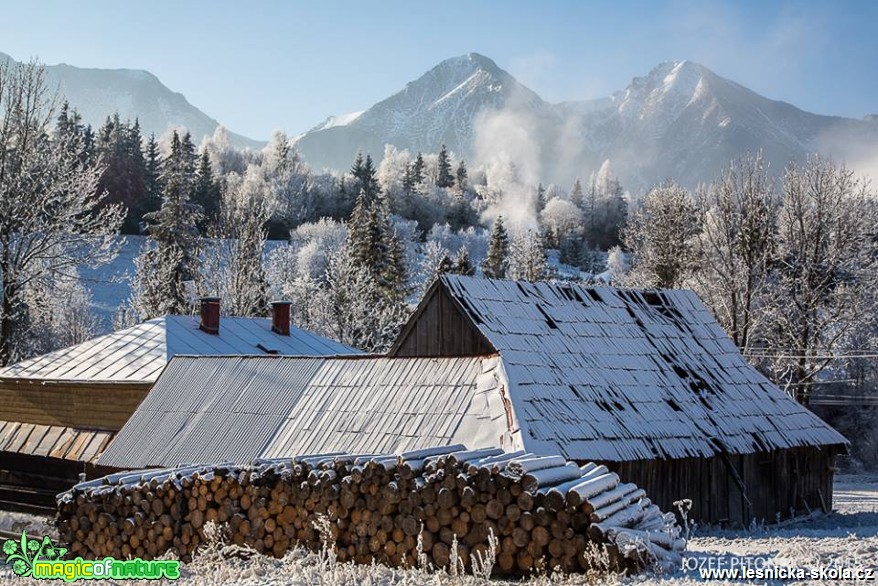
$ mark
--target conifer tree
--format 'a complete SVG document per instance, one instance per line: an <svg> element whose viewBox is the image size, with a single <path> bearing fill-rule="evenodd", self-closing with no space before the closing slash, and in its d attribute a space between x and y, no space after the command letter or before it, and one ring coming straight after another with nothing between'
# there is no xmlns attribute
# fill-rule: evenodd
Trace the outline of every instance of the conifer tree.
<svg viewBox="0 0 878 586"><path fill-rule="evenodd" d="M188 314L190 307L185 282L195 280L199 272L198 263L201 241L197 223L201 216L200 207L190 201L187 153L188 148L175 130L172 136L171 153L162 176L163 192L162 205L158 211L146 214L147 232L150 238L138 260L133 304L145 320L167 314Z"/></svg>
<svg viewBox="0 0 878 586"><path fill-rule="evenodd" d="M465 248L461 248L458 253L454 261L453 272L456 274L466 276L473 276L475 273L475 269Z"/></svg>
<svg viewBox="0 0 878 586"><path fill-rule="evenodd" d="M542 183L539 183L537 188L536 205L536 211L538 215L545 209L547 201L546 200L546 191Z"/></svg>
<svg viewBox="0 0 878 586"><path fill-rule="evenodd" d="M438 172L436 186L443 188L449 188L454 186L454 177L452 174L451 166L448 153L445 145L443 144L440 149L438 156Z"/></svg>
<svg viewBox="0 0 878 586"><path fill-rule="evenodd" d="M481 266L482 272L485 277L499 279L505 277L509 250L509 239L508 234L503 224L502 216L498 216L494 224L490 240L488 252L487 256Z"/></svg>
<svg viewBox="0 0 878 586"><path fill-rule="evenodd" d="M214 178L209 156L205 149L199 158L195 187L194 186L192 201L201 207L204 221L211 221L215 220L220 208L220 190L218 185Z"/></svg>
<svg viewBox="0 0 878 586"><path fill-rule="evenodd" d="M154 134L151 134L147 142L144 157L144 195L145 195L143 207L144 214L157 211L161 205L162 191L161 183L160 179L162 170L162 163L157 142Z"/></svg>
<svg viewBox="0 0 878 586"><path fill-rule="evenodd" d="M581 208L583 204L584 198L584 192L579 178L576 178L575 180L569 196L570 201Z"/></svg>
<svg viewBox="0 0 878 586"><path fill-rule="evenodd" d="M423 184L425 180L425 163L422 155L419 151L412 166L412 181L415 186L419 186Z"/></svg>
<svg viewBox="0 0 878 586"><path fill-rule="evenodd" d="M467 169L464 160L460 159L456 172L456 181L459 194L463 194L465 190L468 177Z"/></svg>

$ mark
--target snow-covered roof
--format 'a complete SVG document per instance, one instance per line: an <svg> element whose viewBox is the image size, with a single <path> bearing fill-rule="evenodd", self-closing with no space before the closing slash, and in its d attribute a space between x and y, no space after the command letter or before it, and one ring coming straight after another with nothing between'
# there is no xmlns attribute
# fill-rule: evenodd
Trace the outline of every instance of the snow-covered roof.
<svg viewBox="0 0 878 586"><path fill-rule="evenodd" d="M782 448L844 444L846 439L788 396L750 366L693 291L589 288L574 284L517 282L445 275L437 286L446 288L462 312L497 351L509 385L509 394L526 450L542 453L559 452L568 458L619 461L660 458L710 457L723 451L745 453Z"/></svg>
<svg viewBox="0 0 878 586"><path fill-rule="evenodd" d="M205 355L259 355L273 353L284 355L311 356L343 355L357 353L356 349L291 326L289 336L280 335L271 331L271 320L261 318L221 317L219 335L209 334L199 329L199 319L187 316L165 316L144 322L132 327L94 338L80 344L26 360L0 369L0 379L34 379L83 382L154 382L170 358L178 354Z"/></svg>
<svg viewBox="0 0 878 586"><path fill-rule="evenodd" d="M439 358L336 357L332 358L176 356L99 460L100 465L124 468L219 462L247 463L253 459L332 451L388 453L460 442L474 448L497 445L508 430L508 416L501 397L497 357Z"/></svg>

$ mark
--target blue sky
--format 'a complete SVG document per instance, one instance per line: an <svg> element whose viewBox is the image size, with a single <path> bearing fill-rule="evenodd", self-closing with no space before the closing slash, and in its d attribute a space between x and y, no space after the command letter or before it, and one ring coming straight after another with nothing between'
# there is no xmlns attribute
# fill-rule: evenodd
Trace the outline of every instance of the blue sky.
<svg viewBox="0 0 878 586"><path fill-rule="evenodd" d="M643 75L661 61L691 59L768 97L785 100L812 112L858 117L878 111L878 2L671 1L667 2L561 1L413 1L343 2L331 0L252 2L154 0L150 2L89 1L79 2L3 0L0 4L0 50L19 60L36 57L49 64L63 62L83 67L148 69L189 101L236 132L264 140L276 128L300 133L330 115L363 109L398 90L443 59L473 51L487 55L549 101L598 97L625 87L635 75Z"/></svg>

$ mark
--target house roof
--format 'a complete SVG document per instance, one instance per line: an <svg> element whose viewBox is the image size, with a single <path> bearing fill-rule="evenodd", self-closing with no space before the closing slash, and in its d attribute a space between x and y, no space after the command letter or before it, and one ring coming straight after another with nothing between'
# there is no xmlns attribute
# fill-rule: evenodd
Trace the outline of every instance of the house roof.
<svg viewBox="0 0 878 586"><path fill-rule="evenodd" d="M508 428L508 418L501 397L497 357L443 358L405 358L365 357L299 358L276 356L201 357L175 356L144 400L101 457L99 465L127 468L227 461L243 464L254 459L333 451L387 453L462 442L471 447L498 446Z"/></svg>
<svg viewBox="0 0 878 586"><path fill-rule="evenodd" d="M846 444L846 439L788 396L750 365L692 291L589 288L574 284L516 282L445 275L437 285L446 288L461 310L499 353L509 386L509 393L525 447L532 452L549 453L558 451L568 458L619 461L659 458L709 457L721 452L742 453L792 447Z"/></svg>
<svg viewBox="0 0 878 586"><path fill-rule="evenodd" d="M171 357L178 354L209 355L227 355L266 354L271 351L284 355L317 356L355 354L356 349L291 326L289 336L282 336L271 331L271 320L259 318L225 317L221 318L219 335L212 335L200 330L197 318L186 316L164 316L63 349L29 359L0 369L0 379L32 379L95 382L154 382Z"/></svg>

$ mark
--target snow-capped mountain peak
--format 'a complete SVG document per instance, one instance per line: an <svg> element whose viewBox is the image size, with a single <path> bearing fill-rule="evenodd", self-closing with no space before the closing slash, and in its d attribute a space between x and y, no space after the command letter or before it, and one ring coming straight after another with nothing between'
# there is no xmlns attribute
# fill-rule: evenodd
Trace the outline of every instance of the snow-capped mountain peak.
<svg viewBox="0 0 878 586"><path fill-rule="evenodd" d="M800 161L813 151L852 159L857 153L838 152L838 145L878 145L878 125L872 117L856 120L810 114L783 102L768 99L734 82L718 76L705 66L688 60L663 62L642 77L635 77L627 87L606 99L549 104L484 55L469 53L442 61L398 92L342 124L333 119L302 136L297 143L305 158L319 167L348 168L357 151L368 152L378 161L387 143L413 151L436 152L442 143L457 155L469 159L474 155L474 140L480 114L492 111L509 112L513 121L526 120L544 180L564 184L597 170L604 161L610 160L626 188L636 191L673 177L688 187L712 179L732 158L761 150L773 170L781 170L791 161Z"/></svg>

